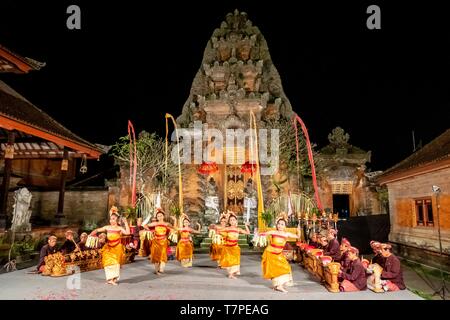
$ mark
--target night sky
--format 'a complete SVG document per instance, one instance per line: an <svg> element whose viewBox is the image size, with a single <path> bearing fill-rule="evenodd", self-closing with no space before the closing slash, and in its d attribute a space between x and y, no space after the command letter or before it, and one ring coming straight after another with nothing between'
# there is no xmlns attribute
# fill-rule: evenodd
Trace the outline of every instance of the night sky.
<svg viewBox="0 0 450 320"><path fill-rule="evenodd" d="M350 143L373 153L370 170L385 170L412 153L412 133L414 129L417 144L421 139L424 145L450 127L450 67L449 42L450 27L446 11L435 4L413 5L407 2L392 4L372 2L348 4L349 1L333 1L333 4L291 1L220 1L164 1L156 5L148 1L38 1L0 0L0 43L19 54L48 63L42 70L25 75L1 74L0 78L68 128L89 141L109 145L127 133L127 119L132 120L137 130L155 131L164 135L164 115L167 111L178 117L188 96L192 81L201 64L204 49L215 28L219 27L226 14L237 8L248 13L249 18L262 32L268 44L272 59L282 78L284 90L294 109L308 125L311 140L321 147L326 146L328 133L336 126L341 126L351 135ZM79 4L82 11L82 27L80 31L66 29L66 7L71 4ZM382 30L368 30L366 26L368 4L380 4Z"/></svg>

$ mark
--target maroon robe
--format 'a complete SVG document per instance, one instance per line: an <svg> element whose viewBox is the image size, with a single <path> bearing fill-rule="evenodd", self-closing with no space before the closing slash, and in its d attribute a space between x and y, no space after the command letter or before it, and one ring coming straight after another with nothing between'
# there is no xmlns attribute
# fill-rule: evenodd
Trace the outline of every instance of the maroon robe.
<svg viewBox="0 0 450 320"><path fill-rule="evenodd" d="M350 264L349 269L343 273L342 278L351 282L360 290L363 290L367 288L367 284L366 271L359 258L358 259L351 261Z"/></svg>
<svg viewBox="0 0 450 320"><path fill-rule="evenodd" d="M376 264L375 263L382 267L384 270L385 258L380 254L376 254L372 259L372 264Z"/></svg>
<svg viewBox="0 0 450 320"><path fill-rule="evenodd" d="M339 261L337 259L336 262L340 262L341 266L341 269L344 271L342 272L347 272L350 266L351 262L351 261L348 257L348 252L346 251L340 256Z"/></svg>
<svg viewBox="0 0 450 320"><path fill-rule="evenodd" d="M403 280L403 275L400 262L398 258L392 254L387 258L386 258L381 276L382 281L383 280L389 280L393 283L398 286L398 288L402 290L406 288L406 287Z"/></svg>
<svg viewBox="0 0 450 320"><path fill-rule="evenodd" d="M318 242L310 241L309 244L310 246L314 246L316 248L320 248L320 244Z"/></svg>
<svg viewBox="0 0 450 320"><path fill-rule="evenodd" d="M333 238L333 239L329 241L328 245L325 249L324 247L324 255L332 257L333 260L340 259L340 245L337 239Z"/></svg>

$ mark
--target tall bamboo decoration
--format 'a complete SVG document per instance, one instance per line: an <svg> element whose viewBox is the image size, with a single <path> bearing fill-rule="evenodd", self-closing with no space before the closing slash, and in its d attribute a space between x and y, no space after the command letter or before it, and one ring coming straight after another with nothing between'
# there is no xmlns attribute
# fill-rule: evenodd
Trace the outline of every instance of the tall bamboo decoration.
<svg viewBox="0 0 450 320"><path fill-rule="evenodd" d="M136 139L135 134L134 127L131 121L129 119L128 122L128 133L130 141L129 151L130 161L130 183L132 190L132 197L131 202L132 208L136 208L136 187L137 165L137 160Z"/></svg>
<svg viewBox="0 0 450 320"><path fill-rule="evenodd" d="M257 134L255 134L255 146L256 150L255 154L256 172L256 176L258 196L258 204L257 208L258 212L258 229L260 230L264 229L265 225L265 224L262 218L262 213L264 212L264 208L263 195L261 181L260 173L259 154L259 150ZM250 127L252 133L252 129L256 131L256 118L253 112L254 111L250 111L251 122L251 126Z"/></svg>
<svg viewBox="0 0 450 320"><path fill-rule="evenodd" d="M293 122L295 129L296 137L297 167L299 167L299 146L298 135L297 122L300 123L303 132L305 137L308 151L308 156L311 167L313 186L314 186L316 202L319 209L320 210L322 210L322 205L319 196L317 182L314 162L311 144L310 141L307 129L304 123L300 117L295 113L294 114L293 118Z"/></svg>
<svg viewBox="0 0 450 320"><path fill-rule="evenodd" d="M174 126L177 139L178 163L179 179L179 204L180 212L182 213L184 212L183 203L182 179L181 170L180 148L179 143L179 138L177 129L177 125L175 120L171 114L166 113L165 117L166 119L166 135L165 156L165 170L166 184L167 182L167 174L168 152L168 119L170 118L172 121Z"/></svg>

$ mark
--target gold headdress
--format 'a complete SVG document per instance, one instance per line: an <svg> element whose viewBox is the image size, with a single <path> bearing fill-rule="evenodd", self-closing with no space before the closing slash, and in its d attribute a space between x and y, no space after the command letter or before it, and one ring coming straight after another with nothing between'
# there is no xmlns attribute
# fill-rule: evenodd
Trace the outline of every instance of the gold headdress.
<svg viewBox="0 0 450 320"><path fill-rule="evenodd" d="M161 214L165 215L165 213L162 208L157 208L156 207L154 216L156 217L158 213L163 213Z"/></svg>
<svg viewBox="0 0 450 320"><path fill-rule="evenodd" d="M230 218L233 217L237 219L237 215L233 212L228 210L227 214L228 218L228 222Z"/></svg>
<svg viewBox="0 0 450 320"><path fill-rule="evenodd" d="M228 221L228 217L229 215L227 213L223 212L219 217L219 222L218 220L219 224L221 220L224 219Z"/></svg>
<svg viewBox="0 0 450 320"><path fill-rule="evenodd" d="M275 221L276 223L277 224L280 219L281 221L281 219L285 221L287 224L288 218L288 217L286 213L287 212L280 212L277 216Z"/></svg>
<svg viewBox="0 0 450 320"><path fill-rule="evenodd" d="M179 226L182 227L183 227L184 221L184 220L188 220L189 222L191 221L187 214L183 213L180 215L179 222Z"/></svg>
<svg viewBox="0 0 450 320"><path fill-rule="evenodd" d="M116 206L112 206L110 209L109 213L111 217L113 214L114 214L118 216L119 216L118 208Z"/></svg>

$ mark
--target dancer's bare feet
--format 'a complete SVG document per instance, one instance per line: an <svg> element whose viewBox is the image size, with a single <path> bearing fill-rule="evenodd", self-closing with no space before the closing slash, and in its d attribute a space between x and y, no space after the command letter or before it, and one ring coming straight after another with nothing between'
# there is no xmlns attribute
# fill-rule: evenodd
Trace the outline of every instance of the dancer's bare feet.
<svg viewBox="0 0 450 320"><path fill-rule="evenodd" d="M230 279L238 279L233 275L235 274L229 274L228 277Z"/></svg>
<svg viewBox="0 0 450 320"><path fill-rule="evenodd" d="M114 285L114 281L111 279L112 280L108 280L107 283L108 284Z"/></svg>
<svg viewBox="0 0 450 320"><path fill-rule="evenodd" d="M288 291L281 286L278 286L274 288L274 290L284 293L288 293Z"/></svg>

